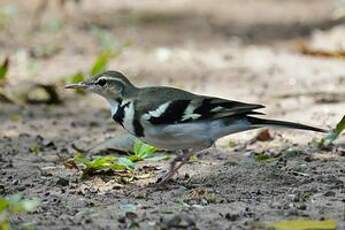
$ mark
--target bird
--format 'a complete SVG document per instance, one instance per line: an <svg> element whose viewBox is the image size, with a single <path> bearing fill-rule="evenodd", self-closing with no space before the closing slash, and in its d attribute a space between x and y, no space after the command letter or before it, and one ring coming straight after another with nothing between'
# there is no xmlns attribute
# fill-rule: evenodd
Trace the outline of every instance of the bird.
<svg viewBox="0 0 345 230"><path fill-rule="evenodd" d="M163 86L138 87L131 83L128 79L122 72L111 70L107 70L78 83L66 85L65 88L70 89L81 89L95 93L106 99L109 102L112 119L120 125L128 132L146 143L165 150L176 152L177 156L171 161L169 171L156 183L163 184L172 178L177 172L189 159L194 153L211 147L217 139L235 133L266 127L278 127L305 130L319 132L326 132L326 130L320 128L292 122L259 118L259 116L265 114L256 110L266 107L259 104L254 104L208 96L195 94L178 88Z"/></svg>

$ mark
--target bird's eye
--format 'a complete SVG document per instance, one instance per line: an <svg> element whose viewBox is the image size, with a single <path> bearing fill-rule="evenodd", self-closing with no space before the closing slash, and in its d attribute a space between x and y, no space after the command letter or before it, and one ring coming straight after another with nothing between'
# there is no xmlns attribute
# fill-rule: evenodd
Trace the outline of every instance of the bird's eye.
<svg viewBox="0 0 345 230"><path fill-rule="evenodd" d="M100 79L95 83L101 86L104 86L106 84L106 80L104 79Z"/></svg>

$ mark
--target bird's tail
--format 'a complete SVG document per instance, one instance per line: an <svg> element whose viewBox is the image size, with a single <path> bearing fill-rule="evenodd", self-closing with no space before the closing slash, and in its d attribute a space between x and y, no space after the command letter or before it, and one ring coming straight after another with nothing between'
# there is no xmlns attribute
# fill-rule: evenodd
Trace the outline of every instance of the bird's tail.
<svg viewBox="0 0 345 230"><path fill-rule="evenodd" d="M272 126L286 128L297 129L304 130L308 130L318 132L327 132L326 130L319 128L306 125L297 123L284 121L274 120L264 119L248 116L247 117L248 121L254 126L258 126L258 128L262 126Z"/></svg>

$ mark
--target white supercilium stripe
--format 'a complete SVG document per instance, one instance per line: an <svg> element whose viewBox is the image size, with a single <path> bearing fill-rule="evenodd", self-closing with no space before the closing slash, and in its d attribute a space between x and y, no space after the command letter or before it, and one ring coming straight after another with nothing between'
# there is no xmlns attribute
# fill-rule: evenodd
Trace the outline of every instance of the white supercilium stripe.
<svg viewBox="0 0 345 230"><path fill-rule="evenodd" d="M131 101L128 107L127 105L124 109L124 116L123 125L126 130L131 133L135 133L134 132L133 122L135 113L134 107L134 103L132 102Z"/></svg>
<svg viewBox="0 0 345 230"><path fill-rule="evenodd" d="M115 81L119 82L123 85L126 85L126 83L122 80L118 78L108 77L101 77L97 80L104 79L108 81Z"/></svg>

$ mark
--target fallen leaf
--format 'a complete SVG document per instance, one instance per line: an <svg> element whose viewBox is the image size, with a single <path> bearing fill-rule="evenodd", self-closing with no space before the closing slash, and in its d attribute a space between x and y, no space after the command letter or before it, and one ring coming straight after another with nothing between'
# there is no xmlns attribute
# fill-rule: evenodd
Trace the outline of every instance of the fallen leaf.
<svg viewBox="0 0 345 230"><path fill-rule="evenodd" d="M270 129L264 129L262 130L258 133L254 139L255 141L259 141L263 142L266 141L270 141L274 139L269 130Z"/></svg>
<svg viewBox="0 0 345 230"><path fill-rule="evenodd" d="M26 103L31 104L59 104L61 101L54 85L42 84L37 84L34 84L30 92L28 92L26 100Z"/></svg>
<svg viewBox="0 0 345 230"><path fill-rule="evenodd" d="M334 58L345 59L345 50L341 50L333 51L324 50L314 49L310 47L303 43L300 43L298 48L301 53L305 55L312 56L327 58Z"/></svg>
<svg viewBox="0 0 345 230"><path fill-rule="evenodd" d="M7 99L14 103L19 104L57 104L62 103L56 89L55 85L51 84L43 84L30 81L23 81L19 83L14 85L6 85L0 93L4 95Z"/></svg>
<svg viewBox="0 0 345 230"><path fill-rule="evenodd" d="M277 230L335 230L336 228L336 221L334 220L326 220L322 221L314 220L283 220L285 221L281 221L271 224L270 226Z"/></svg>

